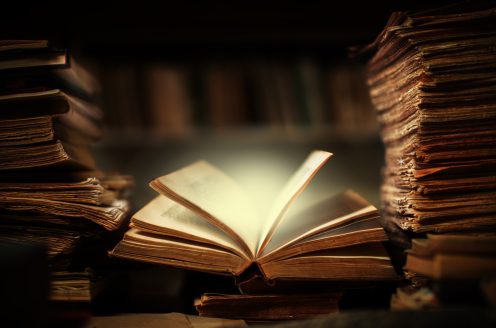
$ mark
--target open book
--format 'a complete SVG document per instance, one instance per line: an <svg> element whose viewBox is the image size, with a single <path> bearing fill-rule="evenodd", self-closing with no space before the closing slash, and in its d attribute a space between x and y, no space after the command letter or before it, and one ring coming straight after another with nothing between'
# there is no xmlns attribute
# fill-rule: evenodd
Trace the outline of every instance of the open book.
<svg viewBox="0 0 496 328"><path fill-rule="evenodd" d="M388 239L379 222L377 209L357 194L349 191L319 203L290 216L285 216L288 209L318 171L333 154L323 151L313 151L289 180L276 198L270 211L264 215L256 214L256 207L238 184L215 167L204 161L199 161L179 170L155 179L149 185L160 194L132 217L130 229L112 252L113 256L149 262L166 264L189 269L232 274L238 276L254 264L267 279L284 278L351 280L384 280L396 277L388 256L380 242Z"/></svg>

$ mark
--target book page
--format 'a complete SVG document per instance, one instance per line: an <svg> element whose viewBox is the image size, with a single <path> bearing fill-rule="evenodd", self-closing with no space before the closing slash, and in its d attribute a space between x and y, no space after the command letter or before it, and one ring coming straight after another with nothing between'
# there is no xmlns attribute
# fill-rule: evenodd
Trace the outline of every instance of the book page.
<svg viewBox="0 0 496 328"><path fill-rule="evenodd" d="M271 239L274 232L282 220L284 215L291 204L300 194L318 171L332 155L330 152L320 151L313 151L307 158L300 167L293 175L279 194L267 216L261 233L260 242L257 250L257 254L261 254L264 248Z"/></svg>
<svg viewBox="0 0 496 328"><path fill-rule="evenodd" d="M317 203L287 217L284 223L275 231L271 240L267 245L261 255L264 256L269 254L298 241L345 224L362 217L366 218L373 214L378 216L377 209L355 192L349 190L334 196L323 200Z"/></svg>
<svg viewBox="0 0 496 328"><path fill-rule="evenodd" d="M160 236L136 229L131 228L125 234L123 238L111 252L112 256L152 263L171 265L176 267L195 270L223 273L235 275L240 274L250 262L243 258L231 252L213 245L183 240L168 236Z"/></svg>
<svg viewBox="0 0 496 328"><path fill-rule="evenodd" d="M242 189L229 177L206 161L198 161L186 167L153 180L150 185L153 189L190 209L227 233L239 243L253 257L256 250L261 223L261 218L257 214L253 203Z"/></svg>
<svg viewBox="0 0 496 328"><path fill-rule="evenodd" d="M213 244L232 251L242 257L249 258L249 256L237 242L225 232L220 229L189 209L162 195L158 196L133 215L131 222L132 226L142 230L158 234L173 236L185 239Z"/></svg>
<svg viewBox="0 0 496 328"><path fill-rule="evenodd" d="M386 241L388 239L386 234L379 222L377 216L357 219L348 223L343 226L339 226L308 237L304 239L289 243L288 246L285 245L277 250L256 260L259 265L269 262L312 253L326 249L333 249L352 246L353 245L378 242ZM263 251L266 252L268 248Z"/></svg>

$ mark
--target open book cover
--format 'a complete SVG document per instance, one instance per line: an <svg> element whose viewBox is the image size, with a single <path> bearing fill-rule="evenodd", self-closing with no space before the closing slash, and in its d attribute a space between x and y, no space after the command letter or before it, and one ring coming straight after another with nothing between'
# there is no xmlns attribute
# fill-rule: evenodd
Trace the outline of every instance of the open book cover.
<svg viewBox="0 0 496 328"><path fill-rule="evenodd" d="M259 215L247 195L235 181L207 162L199 161L179 170L152 180L149 185L160 194L133 216L130 226L123 239L111 252L113 256L141 261L166 264L183 268L239 276L249 268L255 266L266 279L390 280L396 278L396 274L381 242L388 239L378 220L379 216L377 209L356 193L349 190L291 215L285 215L290 206L332 154L324 151L313 151L289 180L276 198L270 211L265 215Z"/></svg>

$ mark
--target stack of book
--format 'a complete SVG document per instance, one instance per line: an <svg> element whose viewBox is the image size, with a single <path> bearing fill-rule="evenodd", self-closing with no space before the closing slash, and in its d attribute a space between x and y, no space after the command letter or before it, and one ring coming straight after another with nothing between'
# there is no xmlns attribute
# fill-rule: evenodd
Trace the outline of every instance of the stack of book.
<svg viewBox="0 0 496 328"><path fill-rule="evenodd" d="M231 178L207 162L200 161L153 180L149 185L160 194L131 218L130 228L112 252L113 256L146 262L159 263L189 269L234 276L242 294L205 294L194 302L200 315L215 317L255 320L269 320L303 318L334 312L339 309L338 303L346 284L365 284L396 280L397 276L382 243L387 237L379 222L377 209L356 193L349 191L313 204L300 211L286 212L313 177L330 157L330 152L314 151L288 181L266 215L259 215L251 197Z"/></svg>
<svg viewBox="0 0 496 328"><path fill-rule="evenodd" d="M386 148L382 196L384 224L391 233L391 237L404 248L410 248L412 235L418 238L420 233L431 233L424 241L415 240L412 250L408 255L407 269L434 278L479 278L496 275L494 264L496 258L483 248L472 252L473 238L494 238L496 225L496 56L494 49L496 38L496 8L492 2L464 3L423 11L394 13L385 28L370 47L376 51L369 63L369 81L371 98L377 109L382 135ZM430 247L441 241L451 244L457 242L458 247L449 249ZM479 271L467 270L473 260L478 263ZM432 233L451 234L436 237ZM469 237L476 232L479 237Z"/></svg>
<svg viewBox="0 0 496 328"><path fill-rule="evenodd" d="M125 221L129 207L125 193L134 183L130 177L102 172L97 168L90 146L102 137L101 112L94 103L99 91L98 84L87 71L78 65L66 50L53 47L43 40L10 40L0 42L0 212L2 218L0 226L0 241L16 244L40 244L47 249L52 280L51 300L91 301L91 277L95 276L88 268L106 256L103 237L109 232L118 229Z"/></svg>

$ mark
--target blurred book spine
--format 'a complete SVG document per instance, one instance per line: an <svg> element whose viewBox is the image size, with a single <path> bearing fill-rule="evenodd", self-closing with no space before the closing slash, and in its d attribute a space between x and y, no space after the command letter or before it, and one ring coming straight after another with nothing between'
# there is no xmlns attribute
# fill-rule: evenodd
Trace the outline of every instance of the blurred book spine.
<svg viewBox="0 0 496 328"><path fill-rule="evenodd" d="M137 133L157 135L162 137L187 135L196 131L222 131L239 129L264 128L283 131L287 133L328 132L365 132L376 133L377 125L375 114L369 98L365 81L365 68L356 64L328 63L309 58L279 61L260 58L241 58L224 60L206 59L200 63L183 61L171 63L161 62L144 66L136 64L120 67L102 68L105 108L108 114L110 129L133 131Z"/></svg>

